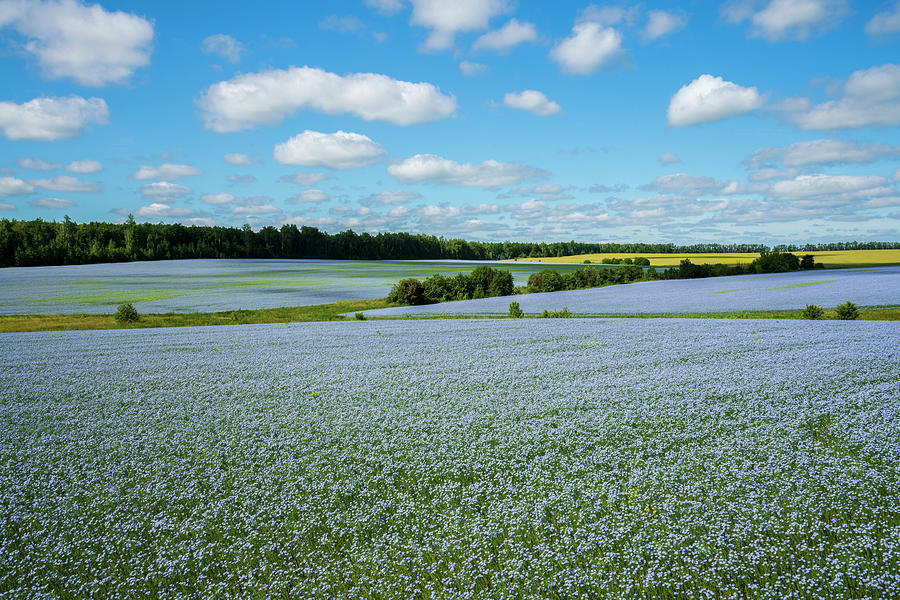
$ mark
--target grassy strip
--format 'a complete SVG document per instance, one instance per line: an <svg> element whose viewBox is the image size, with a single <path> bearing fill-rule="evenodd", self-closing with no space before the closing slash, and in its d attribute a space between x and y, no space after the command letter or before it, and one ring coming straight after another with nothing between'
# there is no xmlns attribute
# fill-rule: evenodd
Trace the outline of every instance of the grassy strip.
<svg viewBox="0 0 900 600"><path fill-rule="evenodd" d="M192 313L142 314L138 323L124 324L116 322L111 314L0 315L0 332L52 331L97 329L173 327L297 322L341 320L348 319L342 314L392 306L385 298L376 300L346 301L320 305L248 310L236 310L207 313Z"/></svg>

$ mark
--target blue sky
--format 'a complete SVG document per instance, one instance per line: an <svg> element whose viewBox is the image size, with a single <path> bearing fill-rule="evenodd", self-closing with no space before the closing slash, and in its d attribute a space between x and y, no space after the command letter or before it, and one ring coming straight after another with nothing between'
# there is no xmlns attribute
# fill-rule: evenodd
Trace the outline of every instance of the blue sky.
<svg viewBox="0 0 900 600"><path fill-rule="evenodd" d="M900 239L900 2L829 0L598 3L495 0L374 0L320 3L175 3L0 0L0 218L120 221L131 212L140 221L229 225L312 225L327 231L407 231L484 240L514 240L787 242Z"/></svg>

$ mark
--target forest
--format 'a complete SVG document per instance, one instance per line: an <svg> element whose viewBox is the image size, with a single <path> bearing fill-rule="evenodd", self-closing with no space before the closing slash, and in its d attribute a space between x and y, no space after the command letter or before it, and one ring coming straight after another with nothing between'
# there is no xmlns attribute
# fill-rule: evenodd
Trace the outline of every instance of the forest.
<svg viewBox="0 0 900 600"><path fill-rule="evenodd" d="M313 227L286 224L278 228L267 226L255 231L247 224L240 228L216 226L185 226L180 224L138 223L130 215L124 223L89 222L77 223L67 217L61 222L0 219L0 266L34 266L199 258L256 258L401 259L497 260L562 256L591 253L653 253L782 252L900 248L900 242L850 242L844 243L766 246L762 244L706 244L678 245L666 243L505 242L483 242L410 233L357 233L351 230L330 234Z"/></svg>

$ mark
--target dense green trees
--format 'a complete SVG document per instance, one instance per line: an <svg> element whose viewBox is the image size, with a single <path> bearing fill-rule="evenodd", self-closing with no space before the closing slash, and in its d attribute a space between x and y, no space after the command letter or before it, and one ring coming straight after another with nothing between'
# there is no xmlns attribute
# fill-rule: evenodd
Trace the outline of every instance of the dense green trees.
<svg viewBox="0 0 900 600"><path fill-rule="evenodd" d="M450 259L495 260L532 257L547 257L591 253L624 253L769 252L769 247L753 244L701 244L682 246L671 244L553 242L482 242L451 239L421 234L400 233L358 234L351 230L329 235L313 227L286 224L278 228L270 226L254 231L247 225L241 228L137 223L131 217L124 223L76 223L66 217L62 223L0 219L0 266L25 266L197 258L321 258L344 259ZM802 246L802 251L852 249L898 248L900 243L883 242L851 243ZM798 249L792 246L775 248L780 252Z"/></svg>
<svg viewBox="0 0 900 600"><path fill-rule="evenodd" d="M411 305L436 303L440 302L510 295L514 293L514 284L512 274L508 271L493 268L486 265L480 265L469 274L460 273L452 277L436 274L429 277L422 282L414 278L402 280L393 286L388 296L388 301Z"/></svg>

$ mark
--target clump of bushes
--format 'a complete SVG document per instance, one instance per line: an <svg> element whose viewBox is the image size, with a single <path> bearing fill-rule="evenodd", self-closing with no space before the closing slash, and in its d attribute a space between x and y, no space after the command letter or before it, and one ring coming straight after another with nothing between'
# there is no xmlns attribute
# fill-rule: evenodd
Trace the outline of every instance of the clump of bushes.
<svg viewBox="0 0 900 600"><path fill-rule="evenodd" d="M524 317L524 313L520 307L519 303L515 301L512 301L509 306L509 316L513 318L520 318Z"/></svg>
<svg viewBox="0 0 900 600"><path fill-rule="evenodd" d="M115 320L119 323L133 323L138 321L140 317L138 312L131 303L126 303L118 305L117 310L114 316Z"/></svg>
<svg viewBox="0 0 900 600"><path fill-rule="evenodd" d="M461 273L451 277L438 274L432 275L423 281L413 278L402 280L393 286L388 296L390 302L411 305L429 304L447 301L461 300L510 295L514 294L514 282L511 272L490 267L486 265L479 265L468 275Z"/></svg>
<svg viewBox="0 0 900 600"><path fill-rule="evenodd" d="M362 312L356 312L355 315L355 319L358 320L366 320L366 317L364 313Z"/></svg>
<svg viewBox="0 0 900 600"><path fill-rule="evenodd" d="M567 307L565 307L560 311L550 311L545 309L540 316L543 318L571 318L573 315Z"/></svg>
<svg viewBox="0 0 900 600"><path fill-rule="evenodd" d="M858 308L854 303L847 301L847 302L837 307L836 312L837 318L841 320L854 320L859 318L860 312Z"/></svg>
<svg viewBox="0 0 900 600"><path fill-rule="evenodd" d="M813 304L808 304L801 313L801 318L815 320L819 320L824 318L824 312L823 308L817 305Z"/></svg>
<svg viewBox="0 0 900 600"><path fill-rule="evenodd" d="M603 264L622 264L627 265L650 266L650 261L645 257L639 257L633 258L627 257L625 258L605 258L600 262Z"/></svg>

